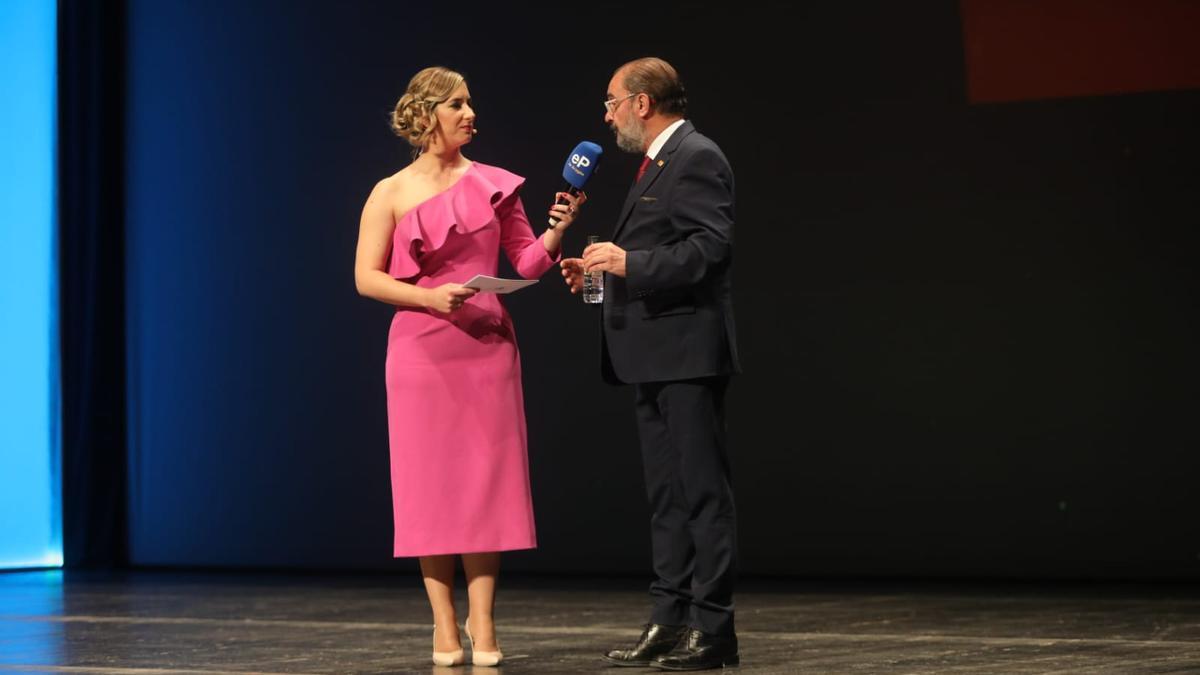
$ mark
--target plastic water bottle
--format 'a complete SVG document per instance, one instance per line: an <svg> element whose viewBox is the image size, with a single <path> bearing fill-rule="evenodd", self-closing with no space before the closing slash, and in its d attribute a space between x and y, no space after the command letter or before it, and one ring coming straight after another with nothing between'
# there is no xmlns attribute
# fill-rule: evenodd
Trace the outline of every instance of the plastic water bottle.
<svg viewBox="0 0 1200 675"><path fill-rule="evenodd" d="M589 274L585 274L583 278L583 302L590 304L599 304L603 302L604 292L604 287L603 272L596 272ZM587 237L587 244L590 245L600 242L600 237L593 235Z"/></svg>

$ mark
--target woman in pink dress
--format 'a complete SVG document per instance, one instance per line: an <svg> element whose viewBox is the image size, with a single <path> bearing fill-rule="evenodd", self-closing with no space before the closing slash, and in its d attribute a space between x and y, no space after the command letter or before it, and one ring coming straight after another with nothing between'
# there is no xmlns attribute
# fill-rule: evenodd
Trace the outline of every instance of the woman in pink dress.
<svg viewBox="0 0 1200 675"><path fill-rule="evenodd" d="M536 540L529 479L520 363L512 321L496 294L479 292L462 284L477 274L495 276L501 248L521 277L537 278L558 262L563 233L586 198L559 193L567 203L552 205L548 212L559 223L535 238L518 193L524 178L499 168L468 160L460 151L475 135L475 115L463 76L442 67L430 67L415 74L393 112L392 129L414 147L414 162L376 185L363 208L355 267L358 293L397 307L387 340L386 381L395 536L394 556L418 556L434 619L434 663L453 666L464 661L453 600L456 556L460 556L467 581L470 609L465 623L474 665L497 665L502 657L495 635L493 605L501 551L535 548Z"/></svg>

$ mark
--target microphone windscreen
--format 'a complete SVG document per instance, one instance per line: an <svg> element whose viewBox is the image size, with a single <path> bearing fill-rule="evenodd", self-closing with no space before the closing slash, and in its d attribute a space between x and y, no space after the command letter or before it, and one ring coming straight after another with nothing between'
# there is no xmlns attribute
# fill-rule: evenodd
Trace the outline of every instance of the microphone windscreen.
<svg viewBox="0 0 1200 675"><path fill-rule="evenodd" d="M582 189L596 167L603 150L598 144L586 140L577 145L568 158L563 169L563 178L571 185L577 189Z"/></svg>

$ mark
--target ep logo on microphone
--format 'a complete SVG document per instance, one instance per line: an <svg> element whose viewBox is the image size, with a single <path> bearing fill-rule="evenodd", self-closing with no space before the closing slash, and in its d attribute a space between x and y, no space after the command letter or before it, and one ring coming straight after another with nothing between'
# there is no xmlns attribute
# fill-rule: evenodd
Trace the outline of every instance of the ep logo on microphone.
<svg viewBox="0 0 1200 675"><path fill-rule="evenodd" d="M585 155L579 154L573 154L569 161L571 167L575 172L581 176L585 175L592 162L591 158Z"/></svg>
<svg viewBox="0 0 1200 675"><path fill-rule="evenodd" d="M599 145L588 141L583 141L577 145L569 156L563 170L563 178L577 190L581 189L595 169L599 158L603 151Z"/></svg>
<svg viewBox="0 0 1200 675"><path fill-rule="evenodd" d="M565 191L573 196L578 194L595 170L603 150L598 144L588 141L583 141L574 148L564 165L562 175L567 184ZM551 227L555 227L559 221L551 216L549 223ZM565 199L560 197L555 204L563 204L568 203Z"/></svg>

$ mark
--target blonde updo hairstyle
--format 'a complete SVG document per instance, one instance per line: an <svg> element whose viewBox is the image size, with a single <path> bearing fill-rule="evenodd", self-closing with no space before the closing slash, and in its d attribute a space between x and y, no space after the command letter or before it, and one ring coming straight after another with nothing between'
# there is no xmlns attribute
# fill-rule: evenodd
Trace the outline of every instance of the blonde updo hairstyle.
<svg viewBox="0 0 1200 675"><path fill-rule="evenodd" d="M450 96L466 79L460 74L442 66L433 66L422 69L411 79L404 94L397 103L391 117L391 126L394 133L408 141L413 147L412 158L418 157L428 146L430 138L437 129L438 125L434 109L438 104L447 101Z"/></svg>

